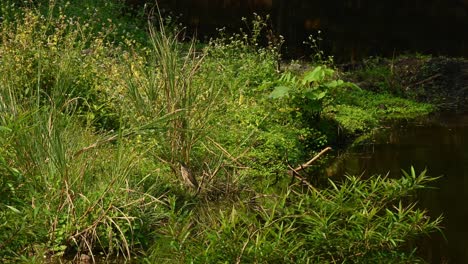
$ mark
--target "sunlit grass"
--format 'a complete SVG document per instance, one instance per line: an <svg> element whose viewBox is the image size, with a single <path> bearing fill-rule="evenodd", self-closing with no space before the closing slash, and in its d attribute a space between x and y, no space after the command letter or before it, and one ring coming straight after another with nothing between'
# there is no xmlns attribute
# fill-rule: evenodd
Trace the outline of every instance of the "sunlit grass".
<svg viewBox="0 0 468 264"><path fill-rule="evenodd" d="M340 185L331 182L321 188L312 187L305 174L302 183L290 180L289 167L298 166L327 144L327 134L310 121L325 117L326 106L338 101L363 110L378 107L381 102L363 104L359 93L347 96L330 93L314 110L313 118L294 101L273 100L268 96L281 81L278 73L279 45L261 48L256 45L265 22L255 20L252 33L212 40L203 50L195 50L195 43L180 44L181 31L165 27L161 21L148 25L147 43L137 43L131 35L123 34L118 21L102 23L120 6L98 1L94 15L86 21L74 15L78 6L51 1L50 5L17 7L7 3L0 4L5 18L1 28L0 72L0 254L4 261L35 261L53 258L77 259L85 255L93 259L101 255L109 258L123 256L128 259L135 255L148 262L196 262L200 263L237 262L281 263L380 260L389 257L397 259L417 259L410 253L400 251L400 245L411 238L437 229L440 219L429 221L424 213L403 202L416 190L434 179L413 171L396 181L379 177L366 181L351 177ZM184 162L201 185L195 190L184 186L179 163ZM322 83L314 79L304 85L311 89ZM391 111L393 106L387 104L375 111ZM336 75L330 74L327 84L337 83ZM362 118L353 113L348 118Z"/></svg>

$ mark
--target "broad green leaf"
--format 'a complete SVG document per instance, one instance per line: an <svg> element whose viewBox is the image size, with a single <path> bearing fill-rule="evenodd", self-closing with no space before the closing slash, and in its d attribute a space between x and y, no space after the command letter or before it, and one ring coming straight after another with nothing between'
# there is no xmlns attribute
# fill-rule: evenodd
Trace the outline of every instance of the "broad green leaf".
<svg viewBox="0 0 468 264"><path fill-rule="evenodd" d="M332 81L331 81L327 83L326 84L327 87L329 88L333 88L343 85L344 81L343 83L343 80L334 80Z"/></svg>
<svg viewBox="0 0 468 264"><path fill-rule="evenodd" d="M306 91L305 95L308 99L313 100L319 100L325 97L327 93L326 91L321 91L321 92L316 90L314 91L312 90L307 92Z"/></svg>
<svg viewBox="0 0 468 264"><path fill-rule="evenodd" d="M276 98L281 98L285 96L288 96L289 94L290 87L284 86L276 86L273 91L270 93L269 98L278 99Z"/></svg>
<svg viewBox="0 0 468 264"><path fill-rule="evenodd" d="M334 70L326 68L327 67L318 66L311 71L306 73L303 78L302 83L304 85L309 84L313 82L320 82L324 81L325 78L333 75L334 74Z"/></svg>
<svg viewBox="0 0 468 264"><path fill-rule="evenodd" d="M335 71L331 69L327 68L323 69L325 76L331 76L333 75Z"/></svg>
<svg viewBox="0 0 468 264"><path fill-rule="evenodd" d="M322 67L320 66L318 66L311 71L306 73L303 78L302 83L303 84L309 84L309 83L321 81L325 76L325 72L324 72Z"/></svg>
<svg viewBox="0 0 468 264"><path fill-rule="evenodd" d="M321 92L317 94L316 95L316 99L319 100L325 97L327 93L328 92L324 91L322 92Z"/></svg>

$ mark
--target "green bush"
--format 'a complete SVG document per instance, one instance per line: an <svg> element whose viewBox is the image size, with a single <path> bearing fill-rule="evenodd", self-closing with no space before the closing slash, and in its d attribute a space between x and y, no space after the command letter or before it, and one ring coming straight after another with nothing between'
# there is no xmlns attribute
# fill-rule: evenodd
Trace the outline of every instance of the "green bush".
<svg viewBox="0 0 468 264"><path fill-rule="evenodd" d="M416 192L434 179L423 172L417 175L412 168L410 173L403 172L401 179L390 179L378 176L365 180L350 175L341 184L330 182L330 188L319 190L309 187L301 190L301 186L290 187L284 194L249 197L241 206L234 204L195 208L190 215L186 215L171 228L178 226L177 236L171 236L165 231L159 231L167 238L166 247L156 246L147 261L151 262L159 262L170 256L172 261L203 263L223 262L290 263L333 263L340 262L363 263L410 263L423 262L412 252L401 251L407 241L438 229L441 218L430 221L425 212L417 208L414 203L409 202Z"/></svg>

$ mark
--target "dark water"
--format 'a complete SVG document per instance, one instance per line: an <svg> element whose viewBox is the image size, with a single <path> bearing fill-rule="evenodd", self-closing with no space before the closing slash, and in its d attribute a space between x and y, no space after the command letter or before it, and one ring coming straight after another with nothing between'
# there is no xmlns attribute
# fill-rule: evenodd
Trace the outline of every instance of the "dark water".
<svg viewBox="0 0 468 264"><path fill-rule="evenodd" d="M419 194L420 206L427 209L432 217L436 217L443 213L445 219L443 223L445 239L441 234L435 234L419 242L419 254L430 263L468 263L468 115L444 114L422 121L390 127L373 135L362 143L355 146L338 157L332 173L338 175L345 173L357 175L362 173L366 176L377 174L383 175L389 173L391 177L398 177L401 173L401 169L409 170L413 165L418 173L427 168L427 174L433 176L442 176L434 185L435 189L426 190Z"/></svg>

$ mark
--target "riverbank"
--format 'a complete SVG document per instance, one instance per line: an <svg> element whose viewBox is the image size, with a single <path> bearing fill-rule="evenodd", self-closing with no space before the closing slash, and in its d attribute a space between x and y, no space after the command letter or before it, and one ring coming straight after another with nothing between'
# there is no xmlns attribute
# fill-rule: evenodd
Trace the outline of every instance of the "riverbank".
<svg viewBox="0 0 468 264"><path fill-rule="evenodd" d="M401 174L401 169L407 169L412 166L417 170L427 170L428 174L440 177L437 181L432 184L432 188L417 193L418 207L427 210L430 216L435 217L443 214L444 218L441 231L419 239L413 242L418 248L418 255L423 257L429 263L465 263L468 259L465 253L468 246L460 230L466 229L466 208L460 201L465 199L467 187L465 183L465 179L468 172L466 154L468 122L468 115L451 112L437 113L429 117L391 125L374 133L365 140L341 152L329 169L335 179L346 173L362 175L363 180L376 174L399 178Z"/></svg>
<svg viewBox="0 0 468 264"><path fill-rule="evenodd" d="M2 36L0 51L0 136L0 222L0 253L3 262L86 259L93 261L97 256L134 258L151 263L168 262L216 263L225 262L299 263L337 261L378 262L382 260L411 261L419 258L401 247L407 239L437 230L440 219L427 220L426 213L404 204L412 194L435 179L413 170L399 179L374 178L364 182L353 176L341 183L314 184L325 179L316 169L325 163L322 158L312 162L315 166L304 165L324 149L341 141L341 137L352 137L380 126L384 120L421 116L433 110L432 106L396 96L389 91L373 91L362 89L331 64L314 64L304 72L278 71L280 44L258 45L267 24L261 16L250 22L250 31L232 35L223 35L204 44L181 42L181 29L170 21L154 21L145 29L126 16L111 16L123 11L117 2L95 1L91 16L77 4L15 7L2 2Z"/></svg>
<svg viewBox="0 0 468 264"><path fill-rule="evenodd" d="M422 56L412 55L414 56L404 56L391 59L377 58L370 58L357 65L352 66L348 73L349 80L356 82L361 87L367 90L376 91L389 91L393 94L421 102L433 104L440 111L467 112L468 84L468 60L461 58L454 58Z"/></svg>

